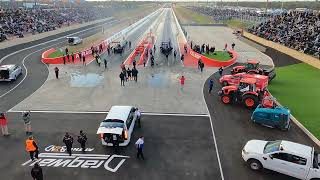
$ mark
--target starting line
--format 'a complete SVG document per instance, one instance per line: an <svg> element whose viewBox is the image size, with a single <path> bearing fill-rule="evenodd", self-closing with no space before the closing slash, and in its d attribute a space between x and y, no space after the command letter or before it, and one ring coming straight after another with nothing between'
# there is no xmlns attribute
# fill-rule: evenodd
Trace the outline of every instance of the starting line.
<svg viewBox="0 0 320 180"><path fill-rule="evenodd" d="M65 114L105 114L109 112L107 111L59 111L37 110L30 110L31 113L48 113ZM180 113L165 113L147 112L141 112L143 116L144 115L162 116L174 116L191 117L209 117L209 115L207 114L198 114ZM21 113L25 111L20 110L10 110L7 112L12 113Z"/></svg>

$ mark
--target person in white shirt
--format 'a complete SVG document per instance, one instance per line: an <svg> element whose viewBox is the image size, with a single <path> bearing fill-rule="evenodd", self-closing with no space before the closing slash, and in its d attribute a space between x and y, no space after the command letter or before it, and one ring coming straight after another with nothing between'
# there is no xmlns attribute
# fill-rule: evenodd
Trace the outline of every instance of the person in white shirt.
<svg viewBox="0 0 320 180"><path fill-rule="evenodd" d="M137 107L135 112L136 120L137 118L138 127L141 128L141 112Z"/></svg>
<svg viewBox="0 0 320 180"><path fill-rule="evenodd" d="M143 151L144 145L144 138L142 135L136 142L135 144L137 149L137 159L139 159L140 155L143 161L144 159Z"/></svg>

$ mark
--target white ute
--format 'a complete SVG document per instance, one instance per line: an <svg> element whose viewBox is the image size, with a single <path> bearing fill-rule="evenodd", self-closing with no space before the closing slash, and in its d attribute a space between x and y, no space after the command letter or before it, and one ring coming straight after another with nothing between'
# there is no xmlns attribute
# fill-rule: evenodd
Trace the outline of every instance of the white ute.
<svg viewBox="0 0 320 180"><path fill-rule="evenodd" d="M281 140L273 141L251 140L247 142L242 151L242 157L247 163L252 170L260 170L264 168L268 169L300 179L305 180L320 180L320 172L319 165L320 167L319 155L315 152L314 148L304 145L288 141Z"/></svg>
<svg viewBox="0 0 320 180"><path fill-rule="evenodd" d="M111 146L112 146L116 143L120 146L125 146L129 144L136 120L136 108L132 106L112 106L108 114L105 119L101 122L96 134L100 134L101 141L102 145Z"/></svg>
<svg viewBox="0 0 320 180"><path fill-rule="evenodd" d="M0 68L0 81L12 81L16 80L18 76L22 74L22 70L21 66L16 65L12 64L8 64L10 65L1 65Z"/></svg>

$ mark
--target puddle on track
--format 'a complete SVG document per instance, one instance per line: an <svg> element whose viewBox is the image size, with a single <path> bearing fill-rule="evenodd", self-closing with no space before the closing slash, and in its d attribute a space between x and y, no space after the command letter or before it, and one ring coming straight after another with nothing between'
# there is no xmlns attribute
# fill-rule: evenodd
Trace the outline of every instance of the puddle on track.
<svg viewBox="0 0 320 180"><path fill-rule="evenodd" d="M148 81L148 85L152 87L168 87L168 85L170 81L170 80L167 74L161 73L156 73L158 74L153 74L150 76L149 77Z"/></svg>
<svg viewBox="0 0 320 180"><path fill-rule="evenodd" d="M104 75L100 75L95 73L91 73L83 74L72 73L70 79L70 86L73 87L95 87L102 83L103 78L104 80Z"/></svg>

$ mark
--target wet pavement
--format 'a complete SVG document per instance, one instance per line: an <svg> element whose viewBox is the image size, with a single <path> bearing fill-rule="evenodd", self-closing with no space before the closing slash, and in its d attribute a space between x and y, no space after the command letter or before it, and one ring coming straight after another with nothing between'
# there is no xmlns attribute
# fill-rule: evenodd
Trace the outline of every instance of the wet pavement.
<svg viewBox="0 0 320 180"><path fill-rule="evenodd" d="M73 73L71 74L70 75L70 87L95 87L102 84L102 80L104 79L104 75L103 74L89 73L85 74Z"/></svg>

